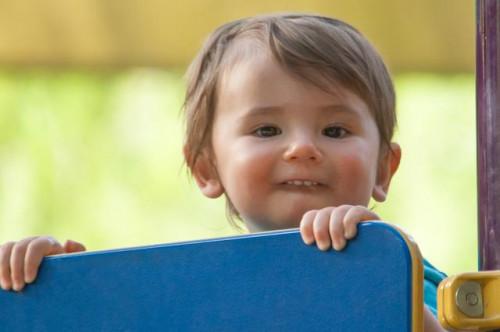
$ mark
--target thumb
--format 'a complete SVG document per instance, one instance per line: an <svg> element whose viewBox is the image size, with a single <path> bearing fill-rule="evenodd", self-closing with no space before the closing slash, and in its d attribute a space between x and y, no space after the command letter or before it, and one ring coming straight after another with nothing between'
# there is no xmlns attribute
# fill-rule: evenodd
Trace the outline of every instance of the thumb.
<svg viewBox="0 0 500 332"><path fill-rule="evenodd" d="M71 240L67 240L64 245L63 249L65 253L69 253L85 251L86 249L84 245L78 242Z"/></svg>

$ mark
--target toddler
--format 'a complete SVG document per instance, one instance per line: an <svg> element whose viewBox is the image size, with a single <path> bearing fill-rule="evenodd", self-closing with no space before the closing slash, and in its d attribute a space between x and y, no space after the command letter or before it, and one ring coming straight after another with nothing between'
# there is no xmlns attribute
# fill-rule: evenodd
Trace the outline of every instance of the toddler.
<svg viewBox="0 0 500 332"><path fill-rule="evenodd" d="M242 223L252 232L299 227L303 242L314 244L321 250L342 250L348 241L356 235L358 223L380 218L367 207L371 198L380 202L385 200L391 180L397 169L401 158L401 148L391 140L396 122L394 89L390 76L380 56L358 31L342 21L320 16L300 14L278 14L238 20L223 25L212 34L190 66L187 75L187 92L184 106L186 125L184 152L186 164L203 194L210 198L225 196L232 223ZM16 242L8 242L0 247L0 281L2 289L19 291L34 279L43 256L85 250L82 244L68 240L63 246L51 237L32 237ZM426 291L425 331L442 331L430 310L435 310L436 286L442 276L425 261Z"/></svg>

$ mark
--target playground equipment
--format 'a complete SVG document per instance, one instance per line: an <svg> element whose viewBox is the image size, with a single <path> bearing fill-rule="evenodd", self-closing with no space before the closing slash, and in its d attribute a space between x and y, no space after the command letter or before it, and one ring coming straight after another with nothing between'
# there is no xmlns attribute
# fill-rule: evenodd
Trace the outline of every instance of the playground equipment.
<svg viewBox="0 0 500 332"><path fill-rule="evenodd" d="M388 224L378 223L367 223L360 226L358 236L341 252L332 251L322 252L315 247L304 245L297 230L273 232L211 240L137 248L46 257L36 281L19 294L12 292L0 292L0 313L1 329L8 331L267 331L316 331L328 329L334 331L383 331L422 331L423 276L421 257L416 245L404 234Z"/></svg>

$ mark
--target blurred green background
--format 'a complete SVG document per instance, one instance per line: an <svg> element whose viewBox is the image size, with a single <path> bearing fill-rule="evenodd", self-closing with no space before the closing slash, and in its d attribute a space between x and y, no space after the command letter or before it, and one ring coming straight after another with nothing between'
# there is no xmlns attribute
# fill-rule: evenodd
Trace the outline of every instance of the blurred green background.
<svg viewBox="0 0 500 332"><path fill-rule="evenodd" d="M278 10L313 11L342 18L356 26L379 48L394 74L398 99L399 125L396 138L403 148L403 158L386 203L376 205L375 209L383 218L400 226L416 239L425 257L448 274L476 270L477 255L475 149L475 122L473 16L472 3L456 2L357 1L276 2L271 5L261 1L236 8L224 1L210 2L213 14L202 16L200 2L186 2L185 7L162 11L170 18L157 23L146 15L159 15L166 3L153 1L146 6L137 1L99 3L75 1L69 9L83 13L70 20L57 21L67 12L53 10L37 11L31 7L0 1L0 68L0 242L19 239L34 234L50 234L61 240L69 238L81 241L91 250L188 240L238 234L226 220L223 199L211 200L203 197L183 167L181 148L183 137L181 108L184 92L183 71L206 35L219 24L237 17ZM49 1L34 7L68 8L70 2ZM168 26L179 22L190 29ZM199 18L200 24L193 25L191 20ZM174 37L181 30L185 38ZM7 17L23 18L6 22Z"/></svg>

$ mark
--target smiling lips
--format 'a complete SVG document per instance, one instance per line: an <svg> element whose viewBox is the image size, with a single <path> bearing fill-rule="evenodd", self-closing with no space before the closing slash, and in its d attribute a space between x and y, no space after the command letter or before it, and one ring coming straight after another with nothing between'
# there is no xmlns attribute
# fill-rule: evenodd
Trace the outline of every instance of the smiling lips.
<svg viewBox="0 0 500 332"><path fill-rule="evenodd" d="M291 185L299 187L308 187L320 186L324 185L318 182L307 180L289 180L282 183L283 184Z"/></svg>

